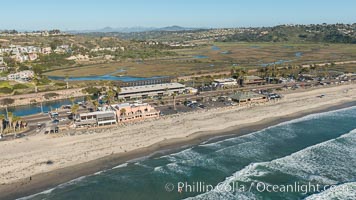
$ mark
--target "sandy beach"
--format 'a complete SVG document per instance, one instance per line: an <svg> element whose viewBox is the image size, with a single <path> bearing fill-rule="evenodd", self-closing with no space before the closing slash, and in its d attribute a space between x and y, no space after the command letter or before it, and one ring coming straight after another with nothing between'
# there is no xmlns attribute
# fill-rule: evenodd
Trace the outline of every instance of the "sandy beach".
<svg viewBox="0 0 356 200"><path fill-rule="evenodd" d="M193 144L217 135L236 134L244 134L282 121L333 108L334 109L351 102L356 102L356 83L338 86L315 88L306 90L302 89L283 93L283 100L241 107L237 106L222 109L202 110L198 112L187 113L164 117L158 120L154 120L110 128L91 130L79 130L76 135L69 136L70 134L55 137L51 135L37 135L10 141L0 142L0 198L9 199L39 192L75 178L109 168L131 159L147 155L161 149L168 149L188 144ZM316 97L322 94L326 95L322 98Z"/></svg>

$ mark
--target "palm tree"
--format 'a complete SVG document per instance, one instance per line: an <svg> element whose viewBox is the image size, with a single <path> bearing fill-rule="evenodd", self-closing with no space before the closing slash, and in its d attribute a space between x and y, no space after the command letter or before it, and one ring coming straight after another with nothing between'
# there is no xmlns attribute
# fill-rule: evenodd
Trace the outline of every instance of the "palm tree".
<svg viewBox="0 0 356 200"><path fill-rule="evenodd" d="M93 100L92 102L94 106L94 111L97 111L99 104L97 100Z"/></svg>
<svg viewBox="0 0 356 200"><path fill-rule="evenodd" d="M110 89L107 91L108 101L109 106L113 101L113 99L115 95L114 91L111 89Z"/></svg>
<svg viewBox="0 0 356 200"><path fill-rule="evenodd" d="M40 81L39 80L37 75L35 73L34 76L32 80L32 82L35 88L35 93L39 92L38 91L38 86Z"/></svg>
<svg viewBox="0 0 356 200"><path fill-rule="evenodd" d="M74 102L75 100L73 96L69 96L71 97L69 98L72 103L72 106L74 106Z"/></svg>
<svg viewBox="0 0 356 200"><path fill-rule="evenodd" d="M5 119L5 115L1 114L0 117L0 134L4 133L3 132L3 127L4 129L3 124Z"/></svg>
<svg viewBox="0 0 356 200"><path fill-rule="evenodd" d="M17 116L13 116L12 122L12 126L15 134L14 135L15 139L16 137L17 134L16 133L16 128L19 121L21 121L21 118Z"/></svg>
<svg viewBox="0 0 356 200"><path fill-rule="evenodd" d="M118 87L114 87L114 89L117 95L118 100L119 99L119 95L121 92L121 87L117 86Z"/></svg>
<svg viewBox="0 0 356 200"><path fill-rule="evenodd" d="M14 116L12 112L8 112L7 118L8 117L9 131L10 133L11 130L13 118Z"/></svg>
<svg viewBox="0 0 356 200"><path fill-rule="evenodd" d="M85 96L85 102L90 102L91 101L91 97L89 96Z"/></svg>
<svg viewBox="0 0 356 200"><path fill-rule="evenodd" d="M240 68L233 66L231 70L231 76L237 79L239 79L243 76L247 74L247 72L243 69L239 67Z"/></svg>
<svg viewBox="0 0 356 200"><path fill-rule="evenodd" d="M77 115L79 107L79 106L80 105L76 104L72 106L71 109L72 115L74 116L73 119L74 120L76 115Z"/></svg>
<svg viewBox="0 0 356 200"><path fill-rule="evenodd" d="M68 83L69 79L69 76L67 74L65 77L66 87L66 89L69 89L69 81Z"/></svg>
<svg viewBox="0 0 356 200"><path fill-rule="evenodd" d="M265 73L265 77L268 77L268 84L272 83L271 82L270 79L271 81L271 77L273 74L273 67L272 69L269 65L268 67L267 65Z"/></svg>
<svg viewBox="0 0 356 200"><path fill-rule="evenodd" d="M176 95L178 94L174 93L172 94L173 98L173 105L174 111L178 110L176 108Z"/></svg>

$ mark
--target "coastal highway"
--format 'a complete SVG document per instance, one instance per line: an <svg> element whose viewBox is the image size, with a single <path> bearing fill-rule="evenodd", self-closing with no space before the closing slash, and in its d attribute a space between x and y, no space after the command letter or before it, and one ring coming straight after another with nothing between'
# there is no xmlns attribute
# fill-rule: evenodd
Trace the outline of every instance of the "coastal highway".
<svg viewBox="0 0 356 200"><path fill-rule="evenodd" d="M228 94L232 94L233 92L240 91L259 90L278 89L276 88L291 87L297 84L295 83L291 83L287 84L272 84L262 85L243 87L239 87L226 89L222 89L209 91L203 91L198 94L187 94L176 96L176 101L180 101L188 99L193 99L210 97L214 97ZM163 97L160 101L165 101L169 104L173 104L173 99L170 95L170 97ZM157 101L158 100L154 100L150 99L151 100L145 100L142 102L149 103L153 103ZM302 83L305 85L313 85L317 83L318 82L311 82L307 83Z"/></svg>
<svg viewBox="0 0 356 200"><path fill-rule="evenodd" d="M32 115L24 116L21 118L28 123L28 130L25 131L19 134L17 134L17 137L29 136L30 135L38 133L42 133L44 129L52 124L52 120L49 115L48 113L41 113ZM55 111L59 113L59 117L57 118L61 121L60 122L64 121L64 123L69 123L70 121L68 118L69 114L67 113L71 110L67 109L63 110ZM14 135L6 135L8 136L4 136L1 140L9 140L14 139ZM83 108L82 108L77 111L79 112L84 112L87 110ZM41 126L40 132L37 132L39 123L42 127Z"/></svg>

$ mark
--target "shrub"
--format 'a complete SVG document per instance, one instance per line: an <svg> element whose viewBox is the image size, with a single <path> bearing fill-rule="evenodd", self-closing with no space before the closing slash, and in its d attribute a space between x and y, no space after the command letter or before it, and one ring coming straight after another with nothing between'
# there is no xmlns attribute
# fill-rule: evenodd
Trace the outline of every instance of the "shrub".
<svg viewBox="0 0 356 200"><path fill-rule="evenodd" d="M13 104L15 100L10 98L5 98L0 100L0 104L5 105Z"/></svg>
<svg viewBox="0 0 356 200"><path fill-rule="evenodd" d="M13 92L14 91L10 88L6 87L2 87L1 89L0 87L0 93L9 94Z"/></svg>
<svg viewBox="0 0 356 200"><path fill-rule="evenodd" d="M56 81L55 86L57 86L61 87L66 86L66 83L58 82L57 83Z"/></svg>
<svg viewBox="0 0 356 200"><path fill-rule="evenodd" d="M13 86L13 90L20 89L24 89L28 88L28 86L24 84L16 84Z"/></svg>
<svg viewBox="0 0 356 200"><path fill-rule="evenodd" d="M48 99L59 96L59 94L57 93L48 93L43 96L45 97L43 98Z"/></svg>

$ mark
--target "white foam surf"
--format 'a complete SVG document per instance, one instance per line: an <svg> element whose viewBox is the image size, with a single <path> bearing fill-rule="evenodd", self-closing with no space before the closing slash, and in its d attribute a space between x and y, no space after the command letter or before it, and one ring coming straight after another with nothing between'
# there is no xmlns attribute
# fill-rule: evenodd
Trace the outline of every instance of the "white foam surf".
<svg viewBox="0 0 356 200"><path fill-rule="evenodd" d="M267 162L253 163L247 166L241 170L236 172L231 176L226 178L223 184L227 185L236 182L241 182L245 183L258 182L258 177L264 176L275 173L281 173L297 177L301 180L326 185L334 185L343 182L351 181L355 179L354 173L354 169L356 169L356 147L356 129L355 129L337 138L333 139L308 147L290 155ZM223 192L215 188L214 190L201 194L193 198L187 198L190 199L214 199L211 197L224 197L226 196L235 198L241 195L247 195L253 198L257 198L253 193L249 192L240 193L238 192ZM331 192L327 192L322 195L331 195Z"/></svg>
<svg viewBox="0 0 356 200"><path fill-rule="evenodd" d="M122 164L121 164L112 168L113 169L123 168L128 166L128 163L124 163Z"/></svg>

